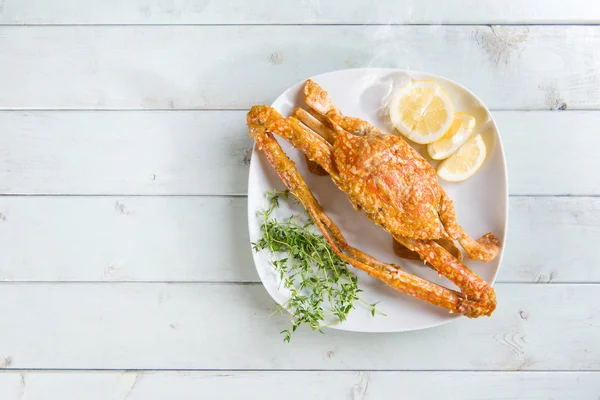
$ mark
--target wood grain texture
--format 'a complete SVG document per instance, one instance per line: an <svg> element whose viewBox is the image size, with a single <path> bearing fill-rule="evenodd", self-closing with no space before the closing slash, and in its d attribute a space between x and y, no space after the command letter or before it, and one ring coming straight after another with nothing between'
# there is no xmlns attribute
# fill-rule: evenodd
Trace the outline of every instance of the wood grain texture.
<svg viewBox="0 0 600 400"><path fill-rule="evenodd" d="M0 360L6 359L7 368L28 369L42 368L89 369L185 369L420 370L600 370L600 290L598 285L548 285L496 284L499 305L492 318L473 320L461 320L438 328L408 333L371 335L329 330L324 335L300 329L289 344L283 342L279 332L288 326L287 316L267 317L273 310L273 302L261 285L199 284L101 284L27 284L3 283L0 287Z"/></svg>
<svg viewBox="0 0 600 400"><path fill-rule="evenodd" d="M0 392L6 394L8 399L40 400L44 399L79 400L83 398L87 400L154 400L163 399L194 400L200 398L210 400L232 400L247 397L248 393L259 393L262 400L280 400L285 392L285 398L290 400L323 399L381 400L396 397L400 386L403 398L426 400L446 398L450 392L453 400L496 400L500 397L507 400L574 400L597 400L600 373L588 372L565 373L561 372L517 372L505 373L483 372L399 372L365 371L356 372L266 371L247 372L231 371L206 372L96 371L83 372L71 371L25 371L0 373Z"/></svg>
<svg viewBox="0 0 600 400"><path fill-rule="evenodd" d="M319 73L352 67L396 67L426 71L450 78L468 87L492 109L596 109L600 107L600 55L595 49L600 48L600 26L277 26L79 26L25 27L5 26L0 28L0 65L4 66L0 79L0 109L245 109L256 103L270 103L284 90L296 82Z"/></svg>
<svg viewBox="0 0 600 400"><path fill-rule="evenodd" d="M56 112L44 111L20 112L0 112L0 126L4 127L0 144L0 194L138 195L222 195L247 193L248 152L253 142L248 136L245 123L245 111L183 111L179 112L67 111ZM514 195L600 195L600 180L589 173L600 168L596 150L600 147L600 136L596 133L600 122L600 112L541 112L497 111L492 114L497 120L504 144L509 172L510 193Z"/></svg>
<svg viewBox="0 0 600 400"><path fill-rule="evenodd" d="M158 281L259 282L252 259L247 229L247 203L245 198L190 197L20 197L2 196L0 200L0 241L4 250L0 252L0 281ZM600 282L600 255L596 246L600 239L600 198L542 197L512 197L510 203L508 240L498 282L556 283L561 282Z"/></svg>
<svg viewBox="0 0 600 400"><path fill-rule="evenodd" d="M81 0L77 1L57 0L51 2L31 0L3 0L3 9L0 15L0 23L5 24L280 24L284 23L303 24L352 23L408 24L473 23L481 24L508 23L567 23L571 24L600 22L600 8L597 2L577 0L567 2L558 0L546 0L541 8L536 0L510 0L499 2L473 2L466 0L453 1L452 5L433 0L420 1L416 0L379 0L375 3L356 0L345 1L341 7L339 2L316 0L295 1L291 0L278 1L275 5L269 0L255 0L251 2L243 0L214 1L204 0L132 0L128 1L110 0Z"/></svg>
<svg viewBox="0 0 600 400"><path fill-rule="evenodd" d="M1 112L0 119L2 126L9 127L3 133L5 140L0 141L0 193L56 194L229 194L247 191L248 150L253 146L245 125L245 112L111 112Z"/></svg>
<svg viewBox="0 0 600 400"><path fill-rule="evenodd" d="M121 281L259 281L252 259L247 227L247 203L245 198L181 197L131 197L127 198L73 197L0 197L0 212L4 216L0 226L0 242L8 251L0 251L0 280Z"/></svg>

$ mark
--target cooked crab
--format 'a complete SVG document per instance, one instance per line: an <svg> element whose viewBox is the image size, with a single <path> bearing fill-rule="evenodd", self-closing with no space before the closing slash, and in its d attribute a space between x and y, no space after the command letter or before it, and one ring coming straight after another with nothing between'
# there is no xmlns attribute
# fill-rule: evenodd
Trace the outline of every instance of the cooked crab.
<svg viewBox="0 0 600 400"><path fill-rule="evenodd" d="M435 170L421 155L399 136L383 133L365 121L345 116L334 106L326 92L310 79L304 86L305 101L310 108L310 113L297 108L292 117L286 118L269 106L254 106L247 115L249 133L286 185L305 207L335 252L348 263L383 281L397 290L469 317L490 316L496 307L496 298L494 289L461 262L461 254L453 243L457 240L470 258L486 261L493 259L499 252L499 242L492 232L475 241L457 223L452 202L437 181ZM273 134L280 136L302 151L308 160L311 171L328 174L339 188L345 192L356 210L363 210L369 219L387 231L397 243L396 251L405 256L417 255L440 274L445 276L459 288L460 293L405 272L395 265L384 263L348 244L338 228L325 213L297 170L275 139Z"/></svg>

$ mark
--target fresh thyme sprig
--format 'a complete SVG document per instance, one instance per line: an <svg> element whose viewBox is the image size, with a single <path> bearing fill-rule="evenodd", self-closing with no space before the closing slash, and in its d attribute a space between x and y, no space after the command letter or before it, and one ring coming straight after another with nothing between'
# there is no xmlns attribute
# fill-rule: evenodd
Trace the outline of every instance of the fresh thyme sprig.
<svg viewBox="0 0 600 400"><path fill-rule="evenodd" d="M268 191L266 195L267 204L264 210L257 212L263 219L261 227L262 237L252 245L255 251L267 249L271 257L271 261L275 269L279 274L280 281L290 294L289 300L275 311L289 310L291 327L281 332L284 336L284 341L289 342L292 334L303 323L322 333L322 328L337 322L343 322L354 307L354 303L357 299L369 308L373 317L377 311L376 304L367 303L359 297L358 278L347 267L346 263L334 253L325 238L321 235L311 219L307 217L307 222L302 223L299 217L293 216L283 222L277 220L272 214L279 205L280 197L288 198L290 191Z"/></svg>

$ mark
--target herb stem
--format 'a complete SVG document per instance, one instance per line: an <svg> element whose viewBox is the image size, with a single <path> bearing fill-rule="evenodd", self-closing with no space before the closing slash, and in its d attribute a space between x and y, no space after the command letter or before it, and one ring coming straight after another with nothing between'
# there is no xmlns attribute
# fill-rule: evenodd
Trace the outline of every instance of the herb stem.
<svg viewBox="0 0 600 400"><path fill-rule="evenodd" d="M354 307L354 302L358 300L370 309L372 316L377 312L385 315L376 309L376 304L370 304L359 297L358 279L349 269L346 263L334 252L324 237L316 232L316 226L309 217L307 223L301 225L299 217L293 216L282 222L273 217L273 213L278 206L280 197L288 198L289 192L270 191L266 195L264 210L257 213L264 218L261 225L262 236L253 246L255 251L268 250L271 262L280 277L280 284L289 291L290 297L285 303L277 307L271 316L285 309L289 311L291 327L281 332L284 336L284 341L289 342L294 331L302 324L308 325L313 330L322 331L321 329L346 320L348 315ZM326 303L330 307L323 307Z"/></svg>

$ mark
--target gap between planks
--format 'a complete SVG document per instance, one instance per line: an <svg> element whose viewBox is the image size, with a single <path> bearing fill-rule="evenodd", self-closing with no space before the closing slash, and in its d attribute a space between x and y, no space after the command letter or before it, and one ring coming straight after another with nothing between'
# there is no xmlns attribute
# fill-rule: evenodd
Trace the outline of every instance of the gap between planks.
<svg viewBox="0 0 600 400"><path fill-rule="evenodd" d="M175 27L254 27L277 26L307 27L316 26L339 27L368 26L380 27L381 26L389 26L393 27L398 26L435 27L501 27L505 26L512 27L568 27L572 26L589 27L597 27L599 23L588 22L576 23L526 23L522 22L516 23L412 23L408 22L402 23L332 23L317 23L313 22L307 23L278 23L273 23L112 23L21 23L23 24L15 23L10 24L4 23L0 23L0 27L46 27L50 28L55 27Z"/></svg>
<svg viewBox="0 0 600 400"><path fill-rule="evenodd" d="M169 372L210 372L225 373L230 372L234 373L241 372L266 372L289 373L301 372L316 373L320 372L335 373L370 372L370 373L391 372L414 373L438 373L461 374L473 373L482 374L511 374L515 375L526 374L532 375L539 374L596 374L600 373L600 369L584 370L575 369L563 370L559 369L545 370L504 370L500 369L492 370L464 369L459 370L443 369L334 369L234 369L230 368L224 369L213 368L203 369L183 369L179 368L175 369L133 369L69 368L16 368L8 367L2 371L11 372L74 372L96 372L100 373L109 372L134 373Z"/></svg>
<svg viewBox="0 0 600 400"><path fill-rule="evenodd" d="M234 280L230 281L222 280L205 281L199 280L153 280L100 280L96 281L92 280L69 280L59 281L37 280L4 280L0 282L0 286L5 285L46 285L50 284L63 285L82 285L99 284L103 285L116 284L127 285L148 284L155 285L168 284L179 285L183 284L188 285L225 286L258 286L263 285L261 281L244 281ZM600 282L572 281L545 281L534 282L526 281L498 281L494 282L493 286L525 285L538 286L598 286L600 287Z"/></svg>
<svg viewBox="0 0 600 400"><path fill-rule="evenodd" d="M244 193L220 194L51 194L19 193L0 193L0 197L55 197L59 198L64 197L99 198L105 197L108 198L158 198L181 197L214 198L246 198L249 196ZM599 198L600 194L515 194L509 194L508 198Z"/></svg>
<svg viewBox="0 0 600 400"><path fill-rule="evenodd" d="M146 108L59 108L29 108L7 107L0 107L0 113L21 112L234 112L249 111L248 107L234 108ZM562 113L575 112L600 112L600 109L594 108L585 108L549 109L512 108L489 108L490 113L497 112L522 112L526 113L551 112L558 112Z"/></svg>

